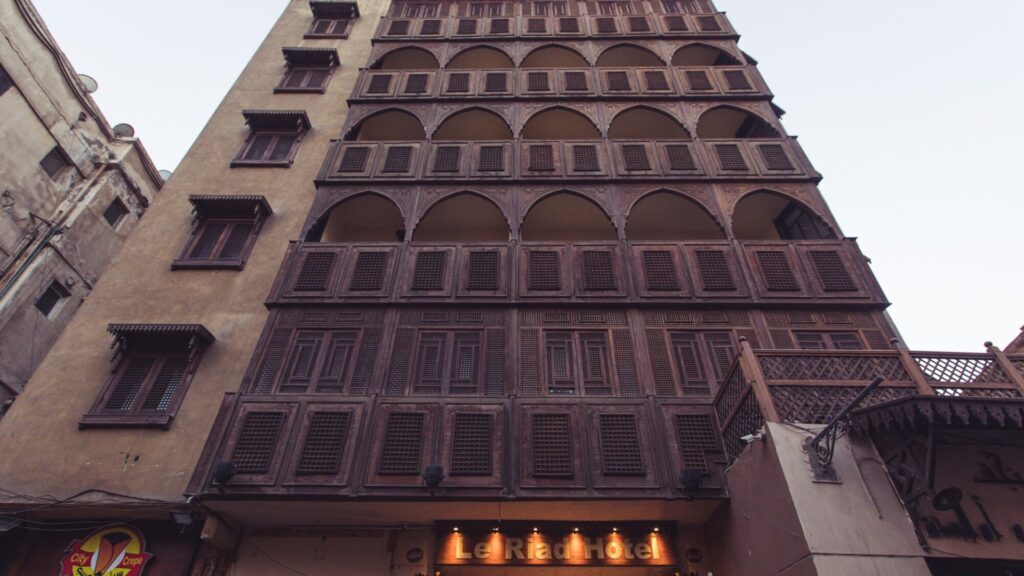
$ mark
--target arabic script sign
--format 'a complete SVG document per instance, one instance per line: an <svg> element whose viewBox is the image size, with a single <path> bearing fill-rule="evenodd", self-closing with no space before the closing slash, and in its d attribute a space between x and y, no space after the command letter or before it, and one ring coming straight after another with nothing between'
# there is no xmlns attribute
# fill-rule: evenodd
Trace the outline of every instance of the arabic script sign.
<svg viewBox="0 0 1024 576"><path fill-rule="evenodd" d="M141 576L145 565L153 557L145 549L144 537L136 528L128 526L121 526L96 531L83 540L74 540L67 549L67 554L63 560L60 576Z"/></svg>

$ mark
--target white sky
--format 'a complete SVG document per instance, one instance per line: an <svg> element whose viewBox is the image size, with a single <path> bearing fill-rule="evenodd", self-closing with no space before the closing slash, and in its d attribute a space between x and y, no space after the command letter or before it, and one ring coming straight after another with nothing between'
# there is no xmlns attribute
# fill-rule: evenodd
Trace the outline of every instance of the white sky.
<svg viewBox="0 0 1024 576"><path fill-rule="evenodd" d="M1024 322L1022 226L1024 184L1009 175L1022 162L1024 127L1024 33L1024 3L1019 0L886 0L847 2L832 0L717 0L742 35L740 47L756 59L780 106L788 111L784 123L826 178L820 186L847 235L856 236L893 305L890 311L908 344L915 349L980 351L985 339L1005 346ZM101 87L95 96L111 123L131 122L160 169L175 167L284 7L288 0L34 0L47 23L78 71L95 77Z"/></svg>

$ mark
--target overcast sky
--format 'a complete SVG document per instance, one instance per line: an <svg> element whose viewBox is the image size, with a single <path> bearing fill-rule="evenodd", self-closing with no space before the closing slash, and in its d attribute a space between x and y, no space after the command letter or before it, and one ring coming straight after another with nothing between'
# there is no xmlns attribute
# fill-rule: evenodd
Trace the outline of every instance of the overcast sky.
<svg viewBox="0 0 1024 576"><path fill-rule="evenodd" d="M717 0L742 35L740 47L756 59L780 106L789 112L783 119L789 133L796 135L825 180L820 186L846 234L857 238L892 303L890 311L909 346L918 349L980 351L986 339L1005 346L1024 324L1022 215L1024 186L1011 172L1024 163L1024 74L1019 66L1024 54L1024 3L1019 0L890 0L854 3L831 0ZM101 86L95 96L111 123L131 122L159 167L173 170L282 10L288 0L34 0L47 23L78 71L93 76Z"/></svg>

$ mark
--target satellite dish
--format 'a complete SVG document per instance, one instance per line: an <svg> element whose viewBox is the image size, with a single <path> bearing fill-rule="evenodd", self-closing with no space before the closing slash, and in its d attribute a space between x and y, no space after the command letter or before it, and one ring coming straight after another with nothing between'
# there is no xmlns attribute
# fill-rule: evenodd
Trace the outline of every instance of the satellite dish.
<svg viewBox="0 0 1024 576"><path fill-rule="evenodd" d="M87 75L83 74L79 74L78 77L82 83L85 89L86 93L90 94L95 93L98 89L98 84L95 79Z"/></svg>
<svg viewBox="0 0 1024 576"><path fill-rule="evenodd" d="M119 123L113 127L113 132L116 137L123 138L129 138L134 137L135 133L134 127L129 124L125 123Z"/></svg>
<svg viewBox="0 0 1024 576"><path fill-rule="evenodd" d="M172 171L164 169L163 169L158 172L163 179L165 181L169 180L173 173Z"/></svg>

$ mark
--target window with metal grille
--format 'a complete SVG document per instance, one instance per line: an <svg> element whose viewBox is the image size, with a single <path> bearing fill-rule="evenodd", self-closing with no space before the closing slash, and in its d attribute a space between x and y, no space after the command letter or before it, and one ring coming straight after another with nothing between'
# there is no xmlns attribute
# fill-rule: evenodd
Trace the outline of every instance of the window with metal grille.
<svg viewBox="0 0 1024 576"><path fill-rule="evenodd" d="M348 147L344 150L338 171L342 173L359 173L365 171L371 150L369 147Z"/></svg>
<svg viewBox="0 0 1024 576"><path fill-rule="evenodd" d="M490 23L490 34L508 34L510 31L510 23L509 19L492 19Z"/></svg>
<svg viewBox="0 0 1024 576"><path fill-rule="evenodd" d="M570 479L574 477L574 469L572 459L572 448L570 432L570 414L559 414L534 414L531 419L532 453L532 477L537 478L559 478Z"/></svg>
<svg viewBox="0 0 1024 576"><path fill-rule="evenodd" d="M529 171L554 171L553 149L552 145L529 145Z"/></svg>
<svg viewBox="0 0 1024 576"><path fill-rule="evenodd" d="M627 144L621 146L625 170L630 171L651 171L651 166L648 157L646 147L640 144Z"/></svg>
<svg viewBox="0 0 1024 576"><path fill-rule="evenodd" d="M294 291L323 291L327 289L333 270L336 254L331 252L308 252L304 258L294 286Z"/></svg>
<svg viewBox="0 0 1024 576"><path fill-rule="evenodd" d="M500 145L486 145L480 147L479 154L478 171L483 172L500 172L504 171L505 147Z"/></svg>
<svg viewBox="0 0 1024 576"><path fill-rule="evenodd" d="M387 149L384 164L381 170L385 173L407 173L410 169L413 146L392 146Z"/></svg>
<svg viewBox="0 0 1024 576"><path fill-rule="evenodd" d="M70 296L70 292L57 281L53 281L35 302L35 306L42 314L48 318L52 318L59 309L62 302Z"/></svg>
<svg viewBox="0 0 1024 576"><path fill-rule="evenodd" d="M583 282L585 291L612 291L617 290L612 253L605 250L584 250L582 254Z"/></svg>
<svg viewBox="0 0 1024 576"><path fill-rule="evenodd" d="M585 73L580 71L568 71L564 73L565 89L568 91L584 91L588 90L588 87Z"/></svg>
<svg viewBox="0 0 1024 576"><path fill-rule="evenodd" d="M411 290L418 291L435 291L443 289L447 259L447 252L441 251L423 251L416 254Z"/></svg>
<svg viewBox="0 0 1024 576"><path fill-rule="evenodd" d="M331 75L331 68L327 66L320 66L318 67L289 67L278 86L274 89L278 92L321 92L326 88L327 82Z"/></svg>
<svg viewBox="0 0 1024 576"><path fill-rule="evenodd" d="M691 91L709 91L714 89L709 77L705 71L697 70L691 70L684 72Z"/></svg>
<svg viewBox="0 0 1024 576"><path fill-rule="evenodd" d="M598 33L617 33L617 26L616 22L614 18L596 18L597 30Z"/></svg>
<svg viewBox="0 0 1024 576"><path fill-rule="evenodd" d="M733 144L715 144L714 148L719 160L720 165L723 170L730 171L749 171L749 168L738 146Z"/></svg>
<svg viewBox="0 0 1024 576"><path fill-rule="evenodd" d="M352 418L352 412L319 411L312 414L306 434L302 442L299 462L296 469L296 475L324 475L335 474L339 471L348 437Z"/></svg>
<svg viewBox="0 0 1024 576"><path fill-rule="evenodd" d="M645 476L645 471L640 444L639 432L637 426L636 416L631 414L599 414L598 421L602 467L603 474L609 476Z"/></svg>
<svg viewBox="0 0 1024 576"><path fill-rule="evenodd" d="M59 147L54 147L42 158L39 164L43 170L51 179L55 179L62 173L64 169L71 165L70 161L66 157Z"/></svg>
<svg viewBox="0 0 1024 576"><path fill-rule="evenodd" d="M470 291L495 291L499 289L500 273L500 253L496 251L474 251L469 253L469 259L467 269L466 289Z"/></svg>
<svg viewBox="0 0 1024 576"><path fill-rule="evenodd" d="M800 287L795 276L786 253L778 250L761 250L754 253L756 257L766 289L770 291L799 291Z"/></svg>
<svg viewBox="0 0 1024 576"><path fill-rule="evenodd" d="M822 288L827 292L841 292L856 291L857 287L838 252L829 250L823 251L815 250L808 253Z"/></svg>
<svg viewBox="0 0 1024 576"><path fill-rule="evenodd" d="M457 34L462 35L471 35L476 34L477 28L477 20L473 19L462 19L458 21L457 30Z"/></svg>
<svg viewBox="0 0 1024 576"><path fill-rule="evenodd" d="M680 16L669 16L664 19L669 32L683 32L688 30L688 28L684 17Z"/></svg>
<svg viewBox="0 0 1024 576"><path fill-rule="evenodd" d="M718 250L695 250L695 256L697 261L699 273L704 291L735 291L736 287L733 277L725 252Z"/></svg>
<svg viewBox="0 0 1024 576"><path fill-rule="evenodd" d="M704 32L717 32L722 31L722 28L716 17L712 16L702 16L696 18L700 30Z"/></svg>
<svg viewBox="0 0 1024 576"><path fill-rule="evenodd" d="M451 73L448 78L448 82L447 91L456 93L461 92L469 92L469 87L470 73Z"/></svg>
<svg viewBox="0 0 1024 576"><path fill-rule="evenodd" d="M694 171L698 169L689 146L682 144L670 144L665 147L671 171Z"/></svg>
<svg viewBox="0 0 1024 576"><path fill-rule="evenodd" d="M650 25L646 17L640 16L636 16L634 17L629 17L627 20L630 31L634 33L650 32Z"/></svg>
<svg viewBox="0 0 1024 576"><path fill-rule="evenodd" d="M528 91L538 91L545 92L550 90L548 76L548 72L530 72L527 74L528 86Z"/></svg>
<svg viewBox="0 0 1024 576"><path fill-rule="evenodd" d="M427 87L428 75L416 73L417 74L411 74L407 76L405 88L404 92L407 94L419 94L426 93Z"/></svg>
<svg viewBox="0 0 1024 576"><path fill-rule="evenodd" d="M708 453L721 453L722 445L716 430L711 416L702 414L687 414L674 416L675 428L680 455L684 469L693 469L705 473L710 471Z"/></svg>
<svg viewBox="0 0 1024 576"><path fill-rule="evenodd" d="M381 75L375 75L371 76L369 85L366 93L375 94L381 94L389 92L393 76L389 74L383 74Z"/></svg>
<svg viewBox="0 0 1024 576"><path fill-rule="evenodd" d="M494 438L494 417L490 414L463 412L459 412L454 415L450 468L453 476L490 476L492 472L492 455L495 449Z"/></svg>
<svg viewBox="0 0 1024 576"><path fill-rule="evenodd" d="M296 132L263 132L259 131L252 133L233 163L237 165L253 164L262 165L272 164L277 165L284 165L290 163L294 155L300 135Z"/></svg>
<svg viewBox="0 0 1024 576"><path fill-rule="evenodd" d="M421 25L420 30L420 35L439 35L441 30L441 20L424 20Z"/></svg>
<svg viewBox="0 0 1024 576"><path fill-rule="evenodd" d="M128 212L127 208L119 198L114 198L103 213L103 218L111 227L115 227Z"/></svg>
<svg viewBox="0 0 1024 576"><path fill-rule="evenodd" d="M726 81L729 90L739 91L742 90L751 90L752 86L745 73L741 70L728 70L723 72L723 75Z"/></svg>
<svg viewBox="0 0 1024 576"><path fill-rule="evenodd" d="M490 73L486 73L485 78L485 92L503 92L507 91L507 74L502 72L492 72Z"/></svg>
<svg viewBox="0 0 1024 576"><path fill-rule="evenodd" d="M392 36L403 36L408 34L410 22L407 20L395 20L390 23L388 30L387 35Z"/></svg>
<svg viewBox="0 0 1024 576"><path fill-rule="evenodd" d="M460 167L461 147L457 146L437 146L433 166L433 172L458 172Z"/></svg>
<svg viewBox="0 0 1024 576"><path fill-rule="evenodd" d="M278 446L278 441L285 420L286 414L282 412L258 412L254 411L246 414L237 436L230 460L239 474L265 474L269 472L274 453Z"/></svg>
<svg viewBox="0 0 1024 576"><path fill-rule="evenodd" d="M609 91L628 91L632 89L628 73L623 71L612 71L606 73L606 79Z"/></svg>
<svg viewBox="0 0 1024 576"><path fill-rule="evenodd" d="M648 90L657 91L665 91L670 89L667 78L663 72L659 71L645 71L644 74Z"/></svg>
<svg viewBox="0 0 1024 576"><path fill-rule="evenodd" d="M377 474L384 476L391 475L416 475L421 473L420 467L422 444L426 414L422 412L391 412L388 417Z"/></svg>
<svg viewBox="0 0 1024 576"><path fill-rule="evenodd" d="M539 34L547 32L546 20L541 18L531 18L527 20L527 33Z"/></svg>
<svg viewBox="0 0 1024 576"><path fill-rule="evenodd" d="M646 284L646 290L651 291L680 291L680 285L674 261L671 252L664 250L645 250L642 254L642 262Z"/></svg>
<svg viewBox="0 0 1024 576"><path fill-rule="evenodd" d="M540 250L529 250L528 255L527 288L532 291L561 291L561 273L560 254L554 251Z"/></svg>
<svg viewBox="0 0 1024 576"><path fill-rule="evenodd" d="M574 170L579 172L592 171L596 172L600 170L598 159L596 146L592 145L572 145L574 164L573 162Z"/></svg>
<svg viewBox="0 0 1024 576"><path fill-rule="evenodd" d="M351 20L345 19L318 18L314 20L311 26L306 32L305 37L310 38L346 38L349 33L351 25Z"/></svg>
<svg viewBox="0 0 1024 576"><path fill-rule="evenodd" d="M357 255L349 286L349 291L380 291L383 287L383 283L389 257L389 252L380 252L364 251Z"/></svg>
<svg viewBox="0 0 1024 576"><path fill-rule="evenodd" d="M795 169L793 165L781 144L768 144L756 146L768 170L777 171L792 171Z"/></svg>
<svg viewBox="0 0 1024 576"><path fill-rule="evenodd" d="M559 33L573 34L581 32L580 31L579 21L575 18L559 18Z"/></svg>

